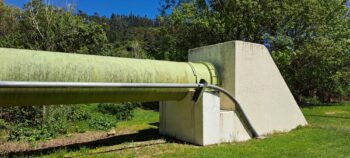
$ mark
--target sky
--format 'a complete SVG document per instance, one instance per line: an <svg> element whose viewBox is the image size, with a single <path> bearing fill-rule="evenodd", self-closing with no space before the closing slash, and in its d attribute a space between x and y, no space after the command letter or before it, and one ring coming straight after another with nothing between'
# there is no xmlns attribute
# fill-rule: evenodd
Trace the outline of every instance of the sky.
<svg viewBox="0 0 350 158"><path fill-rule="evenodd" d="M53 4L60 6L64 6L67 4L65 3L70 3L74 2L75 7L77 10L81 10L91 15L95 12L99 13L99 15L103 15L109 17L112 13L123 14L128 14L132 13L136 15L142 16L146 16L153 19L158 15L159 1L160 0L51 0ZM27 2L31 0L4 0L7 5L16 6L21 8ZM46 1L51 1L49 0L43 0Z"/></svg>
<svg viewBox="0 0 350 158"><path fill-rule="evenodd" d="M74 2L74 5L77 10L81 10L91 15L96 12L100 15L110 17L111 13L124 14L128 14L132 13L136 15L142 16L146 16L153 19L158 15L159 1L161 0L43 0L46 1L51 1L55 4L59 6L66 6L66 2ZM6 4L14 6L21 7L30 0L4 0ZM350 0L349 0L347 4L350 7Z"/></svg>

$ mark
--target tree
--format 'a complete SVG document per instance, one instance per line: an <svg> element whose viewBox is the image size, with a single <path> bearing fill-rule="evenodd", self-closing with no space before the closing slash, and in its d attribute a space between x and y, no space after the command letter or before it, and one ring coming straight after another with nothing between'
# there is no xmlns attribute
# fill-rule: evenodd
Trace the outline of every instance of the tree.
<svg viewBox="0 0 350 158"><path fill-rule="evenodd" d="M18 16L18 14L19 10L11 7L5 6L3 0L0 0L0 36L2 37L9 33L14 31L16 27L16 19Z"/></svg>
<svg viewBox="0 0 350 158"><path fill-rule="evenodd" d="M17 26L16 31L8 35L10 40L18 42L4 42L3 47L10 47L30 49L54 51L71 52L89 54L96 54L103 53L105 48L104 45L107 41L105 33L101 26L93 22L84 21L83 17L75 16L73 15L71 10L67 10L44 4L41 0L32 0L26 4L23 10L16 19Z"/></svg>
<svg viewBox="0 0 350 158"><path fill-rule="evenodd" d="M345 4L346 0L312 0L300 1L288 0L280 1L268 0L264 1L256 0L213 0L205 1L201 0L185 1L165 1L163 7L163 13L167 13L166 9L173 9L169 15L165 14L159 18L162 25L162 36L163 40L161 48L164 55L173 60L178 60L183 61L187 59L187 50L191 48L232 40L240 40L264 44L269 49L287 82L296 98L300 101L302 97L311 97L315 96L325 101L330 101L330 96L340 96L348 94L349 81L348 76L349 70L348 66L350 30L350 18L348 12L349 8Z"/></svg>
<svg viewBox="0 0 350 158"><path fill-rule="evenodd" d="M15 42L10 40L12 39L9 39L9 35L15 32L18 26L18 22L16 20L19 16L19 10L20 9L7 6L5 6L3 0L0 0L0 46L5 45L9 44L7 43L11 43Z"/></svg>

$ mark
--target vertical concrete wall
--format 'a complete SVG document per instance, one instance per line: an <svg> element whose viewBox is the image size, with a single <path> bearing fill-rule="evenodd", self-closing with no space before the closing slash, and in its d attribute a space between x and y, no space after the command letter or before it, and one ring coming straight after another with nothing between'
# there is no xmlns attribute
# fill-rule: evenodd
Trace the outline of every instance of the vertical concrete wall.
<svg viewBox="0 0 350 158"><path fill-rule="evenodd" d="M233 41L194 49L189 52L189 61L194 62L208 62L213 63L216 68L219 72L222 83L221 86L229 91L240 103L248 118L259 135L266 135L275 132L279 132L288 131L295 128L300 125L306 125L307 123L291 93L288 87L271 57L268 51L263 45L239 41ZM231 104L222 96L221 110L233 110Z"/></svg>
<svg viewBox="0 0 350 158"><path fill-rule="evenodd" d="M199 145L207 145L238 141L245 141L251 139L250 132L246 130L235 113L232 111L228 111L220 110L220 98L215 94L205 92L198 102L194 103L192 100L193 92L189 92L187 96L183 100L177 101L168 101L160 102L160 119L159 130L161 134L173 137L178 139L184 141Z"/></svg>
<svg viewBox="0 0 350 158"><path fill-rule="evenodd" d="M235 82L236 86L235 91L236 97L243 105L248 116L253 123L259 134L266 134L278 131L288 131L300 125L306 125L306 121L291 93L267 49L262 45L243 42L236 42L236 66L235 70L236 76Z"/></svg>
<svg viewBox="0 0 350 158"><path fill-rule="evenodd" d="M237 115L234 111L221 110L220 115L220 142L237 142L244 141L248 140L252 138L251 133L251 132L246 129L240 121Z"/></svg>
<svg viewBox="0 0 350 158"><path fill-rule="evenodd" d="M235 44L231 42L225 42L227 43L222 43L214 45L197 48L193 49L189 51L189 61L192 62L198 61L199 62L209 62L213 64L218 72L217 72L219 79L219 85L227 90L233 95L235 95L235 74L236 76L235 69ZM224 110L232 110L234 109L234 105L231 100L224 95L220 95L221 101L221 109Z"/></svg>
<svg viewBox="0 0 350 158"><path fill-rule="evenodd" d="M220 139L220 101L219 97L215 94L205 92L198 102L196 104L192 101L192 97L194 92L189 92L187 96L183 100L179 101L168 101L160 102L160 124L159 129L161 134L167 135L184 141L199 145L204 145L215 144L219 143Z"/></svg>

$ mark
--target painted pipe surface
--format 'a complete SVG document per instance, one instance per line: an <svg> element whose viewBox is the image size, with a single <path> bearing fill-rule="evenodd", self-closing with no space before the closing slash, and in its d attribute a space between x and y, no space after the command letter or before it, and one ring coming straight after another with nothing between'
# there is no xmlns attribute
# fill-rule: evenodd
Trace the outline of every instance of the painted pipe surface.
<svg viewBox="0 0 350 158"><path fill-rule="evenodd" d="M38 51L15 49L0 48L0 81L22 81L45 82L82 82L137 83L198 83L200 79L204 79L211 84L217 84L217 79L212 65L208 63L196 63L176 62L152 60L121 58L90 55ZM179 100L184 98L189 89L185 88L112 88L105 87L97 88L31 88L22 87L20 88L12 88L0 87L0 106L15 106L38 105L65 104L92 103L118 102L129 101L146 101Z"/></svg>

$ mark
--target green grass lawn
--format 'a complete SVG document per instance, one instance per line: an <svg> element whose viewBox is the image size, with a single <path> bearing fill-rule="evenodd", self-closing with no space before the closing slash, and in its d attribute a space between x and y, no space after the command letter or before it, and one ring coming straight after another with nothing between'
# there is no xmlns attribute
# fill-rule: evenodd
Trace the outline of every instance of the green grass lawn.
<svg viewBox="0 0 350 158"><path fill-rule="evenodd" d="M338 104L334 105L324 105L301 108L309 124L307 127L300 128L288 133L277 134L261 140L253 140L245 142L216 145L201 147L195 146L159 136L155 124L158 120L158 113L153 111L138 109L135 112L135 117L130 121L124 122L120 122L117 129L126 128L148 131L149 132L140 132L137 137L130 137L135 139L126 140L120 143L111 143L105 146L87 147L83 147L73 150L68 149L53 151L48 155L41 155L44 157L100 157L104 158L125 157L209 157L293 157L313 157L317 158L324 157L350 157L350 104Z"/></svg>

